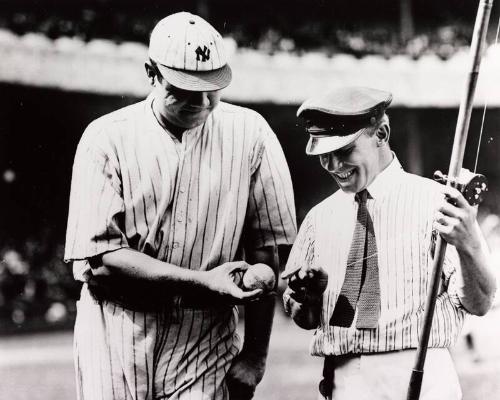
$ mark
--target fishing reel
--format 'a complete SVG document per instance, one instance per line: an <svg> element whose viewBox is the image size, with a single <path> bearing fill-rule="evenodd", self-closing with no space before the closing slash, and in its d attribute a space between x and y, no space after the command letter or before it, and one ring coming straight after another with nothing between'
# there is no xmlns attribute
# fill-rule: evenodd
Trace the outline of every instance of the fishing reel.
<svg viewBox="0 0 500 400"><path fill-rule="evenodd" d="M444 184L448 184L460 191L471 206L475 206L481 203L484 198L484 193L488 191L487 178L483 175L474 173L465 168L462 168L459 177L451 179L440 171L436 171L433 176L435 181Z"/></svg>

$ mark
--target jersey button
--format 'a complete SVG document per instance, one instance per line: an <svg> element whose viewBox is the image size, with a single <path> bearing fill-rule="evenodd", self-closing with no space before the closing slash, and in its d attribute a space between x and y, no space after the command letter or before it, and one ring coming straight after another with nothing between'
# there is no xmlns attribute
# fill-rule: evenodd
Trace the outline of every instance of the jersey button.
<svg viewBox="0 0 500 400"><path fill-rule="evenodd" d="M180 189L180 193L184 193L186 190L187 189L183 186L181 186Z"/></svg>
<svg viewBox="0 0 500 400"><path fill-rule="evenodd" d="M179 247L179 243L178 242L174 242L172 247L175 249L177 249Z"/></svg>

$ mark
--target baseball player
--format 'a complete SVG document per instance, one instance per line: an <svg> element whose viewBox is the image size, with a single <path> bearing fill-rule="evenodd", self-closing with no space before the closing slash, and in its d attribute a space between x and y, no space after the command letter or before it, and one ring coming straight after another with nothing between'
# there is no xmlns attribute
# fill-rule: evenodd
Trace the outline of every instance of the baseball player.
<svg viewBox="0 0 500 400"><path fill-rule="evenodd" d="M290 175L280 144L265 120L255 111L220 102L221 90L231 82L231 73L220 34L201 17L183 12L168 16L158 23L151 34L146 72L153 89L145 100L97 119L88 126L79 143L74 162L65 253L65 260L72 261L75 278L84 282L77 310L74 344L78 399L250 399L264 373L275 298L262 296L262 290L244 291L234 283L235 274L246 270L250 264L265 263L277 271L276 246L292 244L296 233L295 210ZM236 332L238 303L245 304L245 339L242 345Z"/></svg>

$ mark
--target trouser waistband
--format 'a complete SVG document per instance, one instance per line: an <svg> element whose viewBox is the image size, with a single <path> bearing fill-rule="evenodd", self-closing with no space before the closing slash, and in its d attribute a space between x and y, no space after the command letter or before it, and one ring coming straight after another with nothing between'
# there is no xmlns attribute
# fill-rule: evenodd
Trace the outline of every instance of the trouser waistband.
<svg viewBox="0 0 500 400"><path fill-rule="evenodd" d="M167 310L172 307L177 307L191 309L231 309L233 305L215 301L199 293L195 293L187 295L173 294L169 294L167 290L159 284L143 283L134 282L133 285L120 282L118 284L108 285L99 284L92 280L86 285L91 296L97 301L105 301L113 303L127 309L143 312L157 312Z"/></svg>
<svg viewBox="0 0 500 400"><path fill-rule="evenodd" d="M319 389L322 399L329 400L333 398L340 400L352 399L365 400L376 398L384 398L395 400L403 399L407 394L411 371L415 361L416 349L413 348L386 352L374 353L350 354L324 357L323 379ZM421 399L451 399L456 400L461 399L461 392L457 374L448 349L444 348L428 348L426 362L426 373L423 378Z"/></svg>

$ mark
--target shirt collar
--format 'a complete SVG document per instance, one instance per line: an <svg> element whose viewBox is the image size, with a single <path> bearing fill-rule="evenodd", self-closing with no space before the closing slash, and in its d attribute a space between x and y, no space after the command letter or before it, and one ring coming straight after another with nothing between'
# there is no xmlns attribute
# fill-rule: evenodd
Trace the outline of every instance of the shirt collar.
<svg viewBox="0 0 500 400"><path fill-rule="evenodd" d="M377 175L370 185L367 188L368 191L371 197L375 199L379 196L381 196L388 191L389 188L393 187L394 183L401 175L404 171L398 159L393 152L393 158L389 165Z"/></svg>

